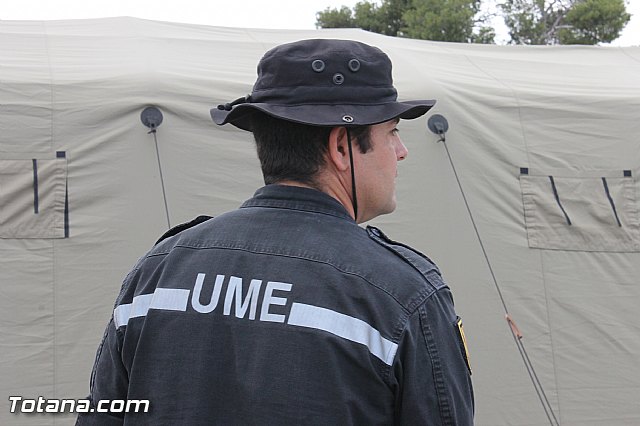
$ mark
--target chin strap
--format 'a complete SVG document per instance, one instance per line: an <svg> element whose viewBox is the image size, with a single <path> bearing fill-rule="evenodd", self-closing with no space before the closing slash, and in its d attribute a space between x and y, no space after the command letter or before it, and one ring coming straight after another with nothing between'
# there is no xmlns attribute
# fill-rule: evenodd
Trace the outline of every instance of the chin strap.
<svg viewBox="0 0 640 426"><path fill-rule="evenodd" d="M355 175L352 146L351 134L348 126L346 129L348 141L348 147L350 159L350 163L352 183L352 203L354 211L354 218L357 223L358 210L356 190Z"/></svg>

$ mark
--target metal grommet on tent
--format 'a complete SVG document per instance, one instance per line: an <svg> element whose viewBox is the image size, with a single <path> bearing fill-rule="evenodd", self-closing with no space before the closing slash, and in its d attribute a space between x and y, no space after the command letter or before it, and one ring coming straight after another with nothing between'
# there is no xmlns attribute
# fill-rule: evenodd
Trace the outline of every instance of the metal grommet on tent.
<svg viewBox="0 0 640 426"><path fill-rule="evenodd" d="M445 135L449 128L448 120L443 116L439 114L435 114L428 119L427 125L429 130L440 137L439 142L445 142Z"/></svg>
<svg viewBox="0 0 640 426"><path fill-rule="evenodd" d="M320 60L317 59L312 62L312 69L316 72L321 72L325 69L325 65L324 61Z"/></svg>
<svg viewBox="0 0 640 426"><path fill-rule="evenodd" d="M158 127L159 127L163 120L163 115L157 107L153 106L149 106L143 110L140 117L143 124L147 127L153 131Z"/></svg>
<svg viewBox="0 0 640 426"><path fill-rule="evenodd" d="M352 116L348 115L344 115L342 118L343 121L347 123L351 123L355 120L354 119Z"/></svg>
<svg viewBox="0 0 640 426"><path fill-rule="evenodd" d="M335 75L334 73L333 80L334 84L339 85L343 84L345 79L342 73L337 73Z"/></svg>
<svg viewBox="0 0 640 426"><path fill-rule="evenodd" d="M438 134L442 134L447 132L449 127L447 119L443 116L439 114L435 114L428 119L428 127L433 133Z"/></svg>
<svg viewBox="0 0 640 426"><path fill-rule="evenodd" d="M348 64L349 69L353 72L357 72L360 68L361 64L360 64L359 60L354 58L355 59L351 59Z"/></svg>

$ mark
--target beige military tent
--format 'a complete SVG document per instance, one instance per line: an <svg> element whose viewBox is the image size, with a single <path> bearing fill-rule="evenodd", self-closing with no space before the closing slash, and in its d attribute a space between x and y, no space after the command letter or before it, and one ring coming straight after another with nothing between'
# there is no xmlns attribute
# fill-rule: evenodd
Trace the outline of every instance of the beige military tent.
<svg viewBox="0 0 640 426"><path fill-rule="evenodd" d="M393 59L395 81L402 99L438 99L428 117L438 114L447 118L449 130L441 136L428 131L425 118L400 124L401 134L410 152L400 168L397 212L374 221L392 237L415 246L437 261L452 289L468 336L476 395L477 425L640 425L640 215L640 48L480 46L392 38L357 30L292 31L219 28L121 18L92 20L36 22L0 21L0 390L0 425L72 425L72 415L10 413L10 397L79 398L86 396L94 355L125 273L167 228L202 214L216 215L236 207L262 183L250 135L229 126L220 129L210 121L209 108L250 92L258 59L273 45L304 38L349 38L380 46ZM154 135L141 121L142 110L154 105L163 115Z"/></svg>

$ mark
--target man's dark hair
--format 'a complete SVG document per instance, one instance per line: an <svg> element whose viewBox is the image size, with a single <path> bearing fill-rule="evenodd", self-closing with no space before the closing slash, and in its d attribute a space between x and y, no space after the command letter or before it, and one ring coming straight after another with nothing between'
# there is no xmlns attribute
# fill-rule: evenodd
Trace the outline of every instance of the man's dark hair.
<svg viewBox="0 0 640 426"><path fill-rule="evenodd" d="M316 175L324 163L324 156L327 150L328 140L332 127L314 126L292 122L280 119L261 113L254 113L251 118L251 127L257 147L257 151L263 174L265 184L271 184L286 180L296 181L314 186ZM360 152L365 153L371 149L370 132L370 126L350 127L351 140L357 145Z"/></svg>

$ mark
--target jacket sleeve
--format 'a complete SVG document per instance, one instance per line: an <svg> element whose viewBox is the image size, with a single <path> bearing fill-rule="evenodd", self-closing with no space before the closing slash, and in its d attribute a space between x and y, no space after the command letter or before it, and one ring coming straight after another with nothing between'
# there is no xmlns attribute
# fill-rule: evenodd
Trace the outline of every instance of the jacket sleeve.
<svg viewBox="0 0 640 426"><path fill-rule="evenodd" d="M116 413L100 412L105 409L97 406L101 400L127 400L128 380L128 374L122 362L121 354L122 342L121 332L116 329L113 317L107 326L102 342L98 349L93 369L91 375L89 402L90 402L90 413L79 413L75 426L102 425L100 426L122 425L124 420L124 413Z"/></svg>
<svg viewBox="0 0 640 426"><path fill-rule="evenodd" d="M106 426L115 425L123 425L124 413L98 412L98 404L100 400L127 400L128 374L122 362L120 353L122 338L112 319L107 326L103 339L98 349L93 369L91 374L90 393L89 397L91 413L80 413L75 426L102 425Z"/></svg>
<svg viewBox="0 0 640 426"><path fill-rule="evenodd" d="M472 385L463 334L459 328L450 291L446 285L435 292L411 314L399 343L395 361L391 369L390 379L395 395L396 425L448 425L465 426L473 424L474 405Z"/></svg>

